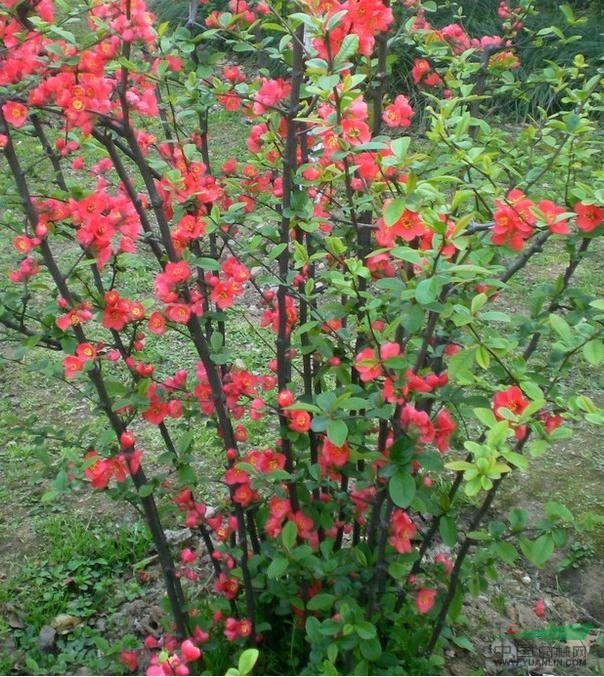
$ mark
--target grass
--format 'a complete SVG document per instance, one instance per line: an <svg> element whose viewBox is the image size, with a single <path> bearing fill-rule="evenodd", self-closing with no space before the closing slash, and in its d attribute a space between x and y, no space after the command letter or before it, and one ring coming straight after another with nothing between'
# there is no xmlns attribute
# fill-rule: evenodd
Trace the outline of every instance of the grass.
<svg viewBox="0 0 604 677"><path fill-rule="evenodd" d="M121 674L122 670L115 660L117 649L137 643L135 637L125 637L109 651L102 634L88 621L102 609L105 615L111 614L123 601L141 596L141 588L133 577L127 583L123 576L147 551L149 544L146 528L138 522L126 525L117 523L102 515L85 522L76 514L37 516L33 521L32 530L37 541L44 541L43 556L26 556L16 573L0 585L0 605L6 612L0 622L0 639L8 637L9 630L17 649L13 651L0 651L0 672L7 674L16 668L34 674L62 674L85 665L93 674ZM67 615L75 626L67 635L57 637L57 654L42 654L38 647L38 634L43 626L61 622L60 614Z"/></svg>

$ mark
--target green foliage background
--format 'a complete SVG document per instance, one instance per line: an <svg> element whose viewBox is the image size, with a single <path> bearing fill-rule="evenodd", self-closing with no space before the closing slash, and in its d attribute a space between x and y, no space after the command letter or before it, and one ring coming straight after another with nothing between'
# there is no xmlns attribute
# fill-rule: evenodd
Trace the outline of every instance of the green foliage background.
<svg viewBox="0 0 604 677"><path fill-rule="evenodd" d="M537 13L526 21L527 27L536 31L551 25L559 27L567 38L573 36L572 40L564 43L552 37L539 46L527 42L517 51L521 66L517 74L519 79L524 82L533 73L545 67L550 60L563 67L571 64L577 54L583 54L588 63L595 64L604 57L604 3L600 0L569 0L565 4L555 0L536 0L535 5ZM459 21L470 36L495 35L500 32L501 23L497 15L498 0L438 0L436 12L426 17L436 27ZM524 102L506 100L497 102L498 110L514 122L537 113L539 107L557 106L547 86L539 86L528 91ZM410 71L417 54L406 45L400 44L393 49L397 57L392 66L390 85L393 92L407 92L415 99L414 87L410 77ZM160 21L170 21L174 26L187 22L189 0L153 0L150 5ZM207 4L199 5L198 22L202 22L209 13L216 9L223 10L227 7L227 0L209 0ZM564 4L569 5L577 22L570 26L559 6ZM414 100L414 108L420 103ZM460 14L464 19L458 20Z"/></svg>

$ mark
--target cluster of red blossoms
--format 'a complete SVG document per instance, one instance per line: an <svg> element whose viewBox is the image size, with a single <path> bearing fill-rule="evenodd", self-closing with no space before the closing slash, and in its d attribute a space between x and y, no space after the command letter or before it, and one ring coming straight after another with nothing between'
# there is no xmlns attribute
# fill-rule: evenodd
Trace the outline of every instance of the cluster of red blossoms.
<svg viewBox="0 0 604 677"><path fill-rule="evenodd" d="M86 454L85 459L85 475L94 489L102 490L106 488L113 478L118 482L124 482L130 474L136 473L139 467L143 452L139 450L129 452L125 452L113 457L103 458L99 457L97 452L93 450Z"/></svg>
<svg viewBox="0 0 604 677"><path fill-rule="evenodd" d="M393 247L397 237L408 243L424 235L429 230L423 222L419 214L409 209L405 209L397 221L387 227L383 219L379 219L377 223L378 227L375 233L376 243L381 247ZM384 201L384 210L390 205L391 200Z"/></svg>
<svg viewBox="0 0 604 677"><path fill-rule="evenodd" d="M280 314L277 296L274 292L269 290L263 293L263 303L267 306L263 311L260 322L260 326L264 327L270 325L273 332L277 333L279 328ZM293 300L290 296L285 296L285 325L287 335L291 331L298 319L296 306Z"/></svg>
<svg viewBox="0 0 604 677"><path fill-rule="evenodd" d="M252 479L247 471L242 470L233 463L225 472L224 477L224 481L231 489L231 497L234 502L244 507L259 499L259 495L251 486ZM278 470L283 469L285 465L285 457L282 453L273 452L270 448L262 451L255 450L251 450L239 461L252 465L257 472L263 475ZM234 451L231 456L235 456Z"/></svg>
<svg viewBox="0 0 604 677"><path fill-rule="evenodd" d="M514 385L503 391L497 392L493 398L492 408L496 418L499 421L507 418L510 422L510 426L514 431L516 439L520 441L526 437L527 431L527 426L519 424L503 415L502 408L516 417L520 416L529 404L522 391L518 386ZM543 411L540 415L540 419L544 425L547 434L562 424L563 420L560 416Z"/></svg>
<svg viewBox="0 0 604 677"><path fill-rule="evenodd" d="M535 225L539 219L554 234L564 235L569 233L568 216L565 209L548 200L543 200L536 204L529 199L519 189L514 189L507 194L505 201L496 200L493 217L494 223L491 240L495 245L506 245L516 252L523 249L525 241L533 235ZM588 205L580 202L574 206L576 227L583 232L588 233L592 231L604 222L604 208L592 204Z"/></svg>

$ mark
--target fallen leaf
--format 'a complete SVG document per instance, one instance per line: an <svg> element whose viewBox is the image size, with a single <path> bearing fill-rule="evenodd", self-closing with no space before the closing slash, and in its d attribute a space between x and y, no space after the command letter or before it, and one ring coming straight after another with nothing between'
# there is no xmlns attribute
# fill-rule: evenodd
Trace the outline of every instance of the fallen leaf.
<svg viewBox="0 0 604 677"><path fill-rule="evenodd" d="M51 621L51 626L56 629L59 634L66 634L72 630L75 627L81 623L81 619L77 617L67 614L59 614Z"/></svg>

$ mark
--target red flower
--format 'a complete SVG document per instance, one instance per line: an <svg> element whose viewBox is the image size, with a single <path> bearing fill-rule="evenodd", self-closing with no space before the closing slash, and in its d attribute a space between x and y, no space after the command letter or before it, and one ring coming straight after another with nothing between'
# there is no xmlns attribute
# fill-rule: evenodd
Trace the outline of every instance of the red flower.
<svg viewBox="0 0 604 677"><path fill-rule="evenodd" d="M396 97L393 103L387 106L384 110L382 117L383 121L387 126L392 128L397 127L408 127L410 124L410 119L413 115L413 111L407 99L403 94Z"/></svg>
<svg viewBox="0 0 604 677"><path fill-rule="evenodd" d="M303 410L291 410L289 412L290 420L288 424L288 428L293 431L301 433L307 432L310 429L311 417L309 413Z"/></svg>
<svg viewBox="0 0 604 677"><path fill-rule="evenodd" d="M559 207L549 200L542 200L537 205L538 209L543 213L546 224L551 232L555 234L562 234L564 235L569 233L568 219L556 220L558 216L566 211L563 207Z"/></svg>
<svg viewBox="0 0 604 677"><path fill-rule="evenodd" d="M509 410L514 414L518 415L522 413L529 403L525 398L519 387L514 385L509 387L507 390L496 393L493 399L493 411L498 421L504 419L499 413L499 408L505 408Z"/></svg>
<svg viewBox="0 0 604 677"><path fill-rule="evenodd" d="M147 327L150 332L156 335L162 335L165 331L165 321L163 317L160 312L156 311L151 314L148 321Z"/></svg>
<svg viewBox="0 0 604 677"><path fill-rule="evenodd" d="M18 129L23 126L26 120L28 111L24 105L17 102L8 101L2 106L2 110L7 123Z"/></svg>
<svg viewBox="0 0 604 677"><path fill-rule="evenodd" d="M346 119L342 121L342 133L345 140L351 145L358 145L369 142L371 138L371 132L368 126L364 121L356 119Z"/></svg>
<svg viewBox="0 0 604 677"><path fill-rule="evenodd" d="M83 364L83 360L78 356L73 356L69 355L64 358L63 363L64 370L65 376L68 379L72 378L76 373L82 370Z"/></svg>
<svg viewBox="0 0 604 677"><path fill-rule="evenodd" d="M578 229L584 232L591 232L601 224L604 222L604 208L593 204L588 205L581 203L577 203L574 208L577 215L576 218L576 224Z"/></svg>
<svg viewBox="0 0 604 677"><path fill-rule="evenodd" d="M411 539L416 533L416 528L412 521L406 512L398 508L393 511L391 519L390 532L388 543L400 553L409 553L412 549Z"/></svg>
<svg viewBox="0 0 604 677"><path fill-rule="evenodd" d="M277 402L280 407L284 408L290 406L294 401L294 396L292 392L284 389L279 392L277 396Z"/></svg>
<svg viewBox="0 0 604 677"><path fill-rule="evenodd" d="M400 344L393 342L389 342L381 345L379 350L380 354L380 358L385 361L391 358L398 356L400 353Z"/></svg>
<svg viewBox="0 0 604 677"><path fill-rule="evenodd" d="M149 423L156 425L158 425L163 422L164 418L168 415L168 404L160 401L157 397L153 397L147 409L143 412L142 417Z"/></svg>
<svg viewBox="0 0 604 677"><path fill-rule="evenodd" d="M274 107L286 99L289 93L290 85L284 80L279 79L273 80L262 78L262 83L254 98L253 111L254 115L259 115L265 112L266 108Z"/></svg>
<svg viewBox="0 0 604 677"><path fill-rule="evenodd" d="M242 289L241 285L235 281L230 280L228 281L218 281L214 286L211 295L211 299L220 309L224 309L233 305L236 296L241 293Z"/></svg>
<svg viewBox="0 0 604 677"><path fill-rule="evenodd" d="M83 360L94 360L96 357L96 349L89 343L80 343L76 348L76 352L77 356Z"/></svg>
<svg viewBox="0 0 604 677"><path fill-rule="evenodd" d="M435 597L437 592L435 589L421 588L416 593L415 600L416 608L420 614L424 614L428 612L434 605Z"/></svg>
<svg viewBox="0 0 604 677"><path fill-rule="evenodd" d="M354 366L359 375L361 380L366 382L374 379L382 375L382 366L375 353L374 349L368 347L363 350L356 356Z"/></svg>
<svg viewBox="0 0 604 677"><path fill-rule="evenodd" d="M99 457L96 451L92 450L85 455L85 460L89 463L84 471L86 476L90 481L93 488L98 489L105 489L113 477L119 482L125 481L127 474L126 468L123 462L120 458L111 458L103 459Z"/></svg>
<svg viewBox="0 0 604 677"><path fill-rule="evenodd" d="M177 303L167 305L165 310L166 318L170 321L176 323L185 324L189 321L191 314L191 310L188 305Z"/></svg>
<svg viewBox="0 0 604 677"><path fill-rule="evenodd" d="M533 231L532 225L523 220L516 210L500 201L496 201L496 209L493 214L494 224L491 240L495 245L508 245L513 251L520 251L524 246L524 240L528 239L532 235Z"/></svg>
<svg viewBox="0 0 604 677"><path fill-rule="evenodd" d="M444 409L438 413L436 418L435 435L435 445L440 453L444 453L448 448L450 435L456 430L456 425L448 411Z"/></svg>
<svg viewBox="0 0 604 677"><path fill-rule="evenodd" d="M376 34L387 30L393 20L393 14L391 9L379 0L349 0L347 4L348 8L348 16L353 24L353 32L357 34L360 38L368 38L373 40Z"/></svg>
<svg viewBox="0 0 604 677"><path fill-rule="evenodd" d="M535 613L537 617L542 618L545 614L545 606L543 600L540 598L538 598L534 609Z"/></svg>
<svg viewBox="0 0 604 677"><path fill-rule="evenodd" d="M224 634L228 641L233 641L238 637L246 637L250 635L252 631L252 624L247 618L237 622L236 618L228 617L225 622L225 627Z"/></svg>
<svg viewBox="0 0 604 677"><path fill-rule="evenodd" d="M181 643L181 656L185 662L192 662L198 659L201 655L201 650L193 644L191 640L187 639Z"/></svg>
<svg viewBox="0 0 604 677"><path fill-rule="evenodd" d="M402 427L407 430L418 435L419 442L424 443L429 443L433 441L435 437L435 430L433 425L427 412L416 410L413 406L408 404L403 407L400 418Z"/></svg>
<svg viewBox="0 0 604 677"><path fill-rule="evenodd" d="M103 326L108 329L112 329L117 331L121 331L127 323L129 319L130 302L126 299L120 299L118 292L107 292L105 295L106 306L103 312Z"/></svg>
<svg viewBox="0 0 604 677"><path fill-rule="evenodd" d="M421 237L427 230L418 213L405 209L397 221L393 225L389 227L390 233L395 236L401 238L409 243L417 237ZM386 201L384 206L386 206L388 201Z"/></svg>
<svg viewBox="0 0 604 677"><path fill-rule="evenodd" d="M240 586L239 582L233 578L229 578L222 572L214 585L214 590L229 600L233 599L237 596Z"/></svg>
<svg viewBox="0 0 604 677"><path fill-rule="evenodd" d="M290 520L296 525L298 534L300 538L307 539L311 537L312 533L312 529L314 525L312 518L304 514L302 511L299 511L290 515Z"/></svg>
<svg viewBox="0 0 604 677"><path fill-rule="evenodd" d="M26 236L21 235L16 237L13 242L14 247L20 254L27 255L31 250L33 246L32 239Z"/></svg>
<svg viewBox="0 0 604 677"><path fill-rule="evenodd" d="M444 569L446 575L449 576L453 569L453 562L442 553L438 553L434 559L435 563L440 564Z"/></svg>
<svg viewBox="0 0 604 677"><path fill-rule="evenodd" d="M549 434L555 429L562 425L564 421L560 415L553 414L549 414L548 412L541 413L539 418L543 422L546 432Z"/></svg>
<svg viewBox="0 0 604 677"><path fill-rule="evenodd" d="M493 399L493 411L497 420L502 420L504 417L499 413L499 409L503 408L507 409L516 415L520 415L528 405L529 403L524 397L522 392L518 386L510 386L507 390L496 393ZM526 425L515 426L512 424L510 425L515 428L515 435L518 440L522 440L526 433Z"/></svg>
<svg viewBox="0 0 604 677"><path fill-rule="evenodd" d="M136 652L130 651L121 651L119 658L120 662L132 673L136 673L138 666L138 661Z"/></svg>
<svg viewBox="0 0 604 677"><path fill-rule="evenodd" d="M342 446L338 446L332 443L329 439L325 438L322 449L320 463L329 466L342 467L347 463L350 451L348 443L344 443Z"/></svg>
<svg viewBox="0 0 604 677"><path fill-rule="evenodd" d="M249 484L240 484L233 493L233 501L240 505L245 507L251 503L258 498L257 493L252 490Z"/></svg>
<svg viewBox="0 0 604 677"><path fill-rule="evenodd" d="M191 273L189 265L184 261L177 262L170 262L166 264L164 273L166 277L170 282L175 283L186 281L189 277Z"/></svg>

